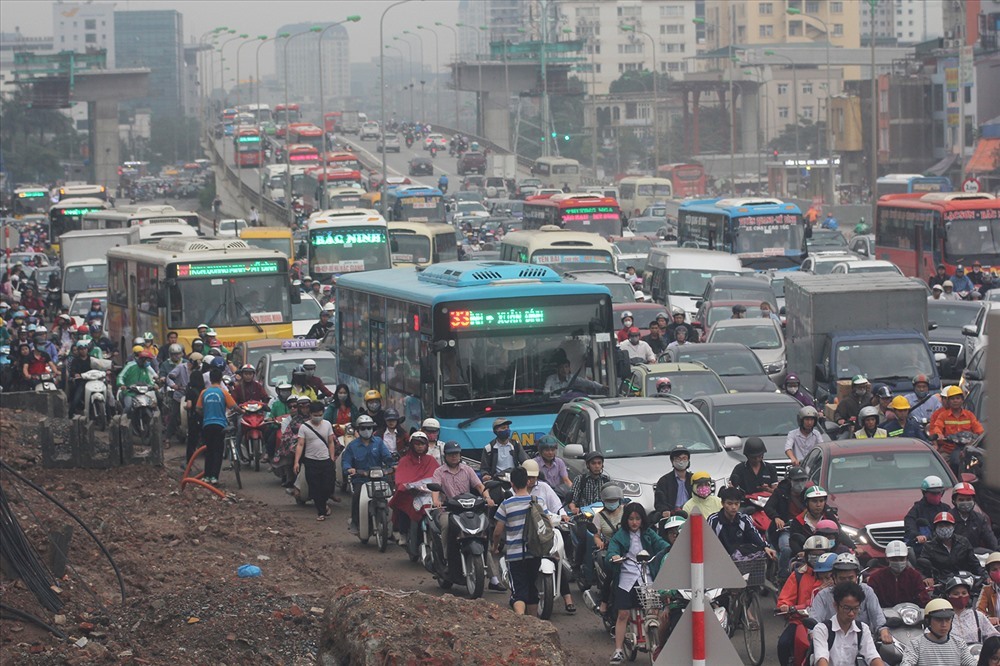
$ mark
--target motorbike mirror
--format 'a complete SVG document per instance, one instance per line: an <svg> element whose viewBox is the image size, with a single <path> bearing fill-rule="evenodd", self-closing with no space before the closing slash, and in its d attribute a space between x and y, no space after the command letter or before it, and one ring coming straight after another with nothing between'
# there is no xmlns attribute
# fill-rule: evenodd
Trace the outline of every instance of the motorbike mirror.
<svg viewBox="0 0 1000 666"><path fill-rule="evenodd" d="M441 492L442 488L440 484L434 483L429 483L425 484L428 489L434 492Z"/></svg>

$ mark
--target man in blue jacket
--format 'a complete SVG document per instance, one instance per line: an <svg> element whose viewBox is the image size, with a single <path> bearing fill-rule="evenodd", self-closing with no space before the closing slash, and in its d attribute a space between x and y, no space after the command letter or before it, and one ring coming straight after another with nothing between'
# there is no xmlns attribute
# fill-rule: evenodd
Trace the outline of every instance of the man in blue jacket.
<svg viewBox="0 0 1000 666"><path fill-rule="evenodd" d="M381 438L374 435L376 421L364 413L356 419L355 430L358 436L348 444L342 456L342 466L345 477L351 479L353 493L352 500L350 532L356 536L359 532L359 511L360 491L368 477L358 473L393 465L393 457Z"/></svg>

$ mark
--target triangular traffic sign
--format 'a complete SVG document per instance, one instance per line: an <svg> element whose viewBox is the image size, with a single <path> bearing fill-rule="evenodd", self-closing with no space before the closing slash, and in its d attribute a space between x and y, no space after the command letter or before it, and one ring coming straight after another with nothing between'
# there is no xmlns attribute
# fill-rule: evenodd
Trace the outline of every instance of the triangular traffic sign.
<svg viewBox="0 0 1000 666"><path fill-rule="evenodd" d="M714 612L709 606L704 613L705 619L705 663L715 666L743 664L743 661L716 617ZM691 664L693 660L692 636L693 632L692 613L689 606L684 612L654 663L655 666L676 666L680 664Z"/></svg>
<svg viewBox="0 0 1000 666"><path fill-rule="evenodd" d="M697 508L695 508L663 562L654 583L657 589L691 589L691 543L693 530L692 521L701 521L703 528L704 582L705 589L724 588L733 589L746 587L746 581L717 537L711 530Z"/></svg>

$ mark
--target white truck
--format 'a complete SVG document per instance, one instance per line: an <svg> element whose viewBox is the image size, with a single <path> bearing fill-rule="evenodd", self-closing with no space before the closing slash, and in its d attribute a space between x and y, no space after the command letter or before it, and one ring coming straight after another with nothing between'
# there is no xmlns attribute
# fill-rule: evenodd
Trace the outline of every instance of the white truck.
<svg viewBox="0 0 1000 666"><path fill-rule="evenodd" d="M75 294L81 292L107 289L107 271L106 254L108 250L116 246L129 244L129 229L104 229L102 230L86 230L65 232L59 238L62 296L62 307L69 307Z"/></svg>
<svg viewBox="0 0 1000 666"><path fill-rule="evenodd" d="M345 134L359 134L363 121L361 112L356 111L343 111L337 126L340 133ZM366 116L363 120L367 120Z"/></svg>
<svg viewBox="0 0 1000 666"><path fill-rule="evenodd" d="M512 154L504 154L490 153L487 157L487 166L485 176L488 177L501 178L505 180L512 180L516 178L517 160L517 156Z"/></svg>

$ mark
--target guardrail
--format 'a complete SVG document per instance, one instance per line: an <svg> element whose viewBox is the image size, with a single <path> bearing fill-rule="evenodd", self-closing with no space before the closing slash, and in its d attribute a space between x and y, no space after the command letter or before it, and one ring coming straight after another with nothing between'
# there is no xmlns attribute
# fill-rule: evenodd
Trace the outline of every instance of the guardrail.
<svg viewBox="0 0 1000 666"><path fill-rule="evenodd" d="M509 150L502 147L490 140L467 132L462 132L456 129L432 124L431 127L433 131L445 134L456 134L460 133L472 140L478 142L481 146L488 147L490 151L498 154L505 155L514 154ZM518 165L530 171L531 167L533 166L534 160L520 155L515 154Z"/></svg>
<svg viewBox="0 0 1000 666"><path fill-rule="evenodd" d="M278 220L287 223L288 215L287 208L266 197L262 197L259 193L241 179L238 172L226 163L218 151L217 142L209 136L210 151L214 163L222 166L226 178L233 186L238 188L242 196L252 203L261 202L261 214L265 220Z"/></svg>

